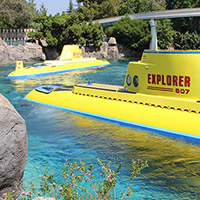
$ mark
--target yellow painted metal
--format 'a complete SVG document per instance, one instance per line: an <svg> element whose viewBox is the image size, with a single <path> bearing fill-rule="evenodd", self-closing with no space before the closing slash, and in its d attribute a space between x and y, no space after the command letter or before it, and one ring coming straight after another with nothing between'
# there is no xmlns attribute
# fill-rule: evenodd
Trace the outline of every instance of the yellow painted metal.
<svg viewBox="0 0 200 200"><path fill-rule="evenodd" d="M16 61L16 64L15 71L19 71L23 70L23 66L24 68L23 63L22 61Z"/></svg>
<svg viewBox="0 0 200 200"><path fill-rule="evenodd" d="M62 50L59 60L63 60L74 59L83 58L82 56L82 52L80 48L78 47L80 46L74 45L65 45Z"/></svg>
<svg viewBox="0 0 200 200"><path fill-rule="evenodd" d="M176 54L176 51L169 51L172 53L167 53L164 51L157 51L160 53L156 53L156 51L152 51L148 50L148 54L144 52L141 61L135 62L130 62L128 67L126 79L129 73L132 79L134 76L138 76L139 80L139 84L137 88L132 84L128 86L126 80L123 87L128 87L129 91L146 94L163 96L174 97L183 99L187 99L200 100L200 92L199 88L200 82L199 76L200 72L200 64L199 66L200 58L200 51L178 51Z"/></svg>
<svg viewBox="0 0 200 200"><path fill-rule="evenodd" d="M94 58L83 58L81 52L81 51L77 45L65 45L63 48L61 55L59 60L48 60L42 63L38 63L33 66L34 67L31 66L23 67L23 62L21 61L17 61L15 70L8 75L9 78L16 77L24 77L29 75L33 75L38 76L44 74L50 75L50 74L68 71L78 69L90 67L96 67L106 65L110 63L108 61Z"/></svg>
<svg viewBox="0 0 200 200"><path fill-rule="evenodd" d="M155 127L171 131L175 131L200 136L200 92L199 88L200 82L199 76L200 72L199 62L200 58L200 51L156 51L146 50L143 54L141 61L129 63L125 80L124 86L115 86L99 84L86 85L82 84L74 86L72 91L53 91L48 94L34 90L25 97L30 100L56 106L63 108L76 110L119 120L137 123L143 126Z"/></svg>
<svg viewBox="0 0 200 200"><path fill-rule="evenodd" d="M91 88L81 86L75 86L72 91L53 91L48 94L36 91L36 90L31 91L26 97L27 99L64 108L76 110L83 112L90 113L103 116L127 121L146 125L171 130L177 131L185 133L194 134L200 136L200 130L199 126L200 118L200 114L194 113L193 112L179 111L166 108L162 108L150 105L140 104L140 102L135 102L132 100L127 101L129 95L132 95L134 99L134 94L130 94L123 92L119 92L119 90L103 90Z"/></svg>
<svg viewBox="0 0 200 200"><path fill-rule="evenodd" d="M10 73L9 76L22 76L34 74L37 75L50 72L55 73L59 72L60 71L71 70L80 68L93 67L91 66L105 65L109 64L109 62L105 60L101 60L95 59L97 60L91 60L85 61L83 60L79 62L71 62L60 65L49 65L42 67L38 68L34 67L24 67L19 70L16 70ZM42 64L46 64L45 61L44 63L40 63Z"/></svg>

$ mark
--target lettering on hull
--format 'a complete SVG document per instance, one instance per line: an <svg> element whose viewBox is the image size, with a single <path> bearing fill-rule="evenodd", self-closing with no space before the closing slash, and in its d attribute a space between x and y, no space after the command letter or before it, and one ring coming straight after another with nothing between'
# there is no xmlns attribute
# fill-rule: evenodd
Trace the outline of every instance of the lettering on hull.
<svg viewBox="0 0 200 200"><path fill-rule="evenodd" d="M190 90L188 89L182 89L176 88L175 90L171 87L168 86L183 87L181 88L185 87L189 88L191 84L191 80L190 76L176 75L171 75L153 74L148 74L147 77L147 83L152 85L147 87L147 89L151 90L155 90L169 92L174 92L174 91L179 94L188 94ZM153 85L155 85L156 86L151 86Z"/></svg>

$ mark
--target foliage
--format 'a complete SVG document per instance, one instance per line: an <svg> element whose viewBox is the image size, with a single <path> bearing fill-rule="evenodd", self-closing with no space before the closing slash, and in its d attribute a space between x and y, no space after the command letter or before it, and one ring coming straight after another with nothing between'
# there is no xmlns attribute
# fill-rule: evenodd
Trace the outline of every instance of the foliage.
<svg viewBox="0 0 200 200"><path fill-rule="evenodd" d="M119 15L131 14L136 13L140 13L144 12L155 11L164 9L165 3L164 5L164 1L154 0L121 0L119 7Z"/></svg>
<svg viewBox="0 0 200 200"><path fill-rule="evenodd" d="M114 26L110 28L110 36L112 36L116 38L117 42L126 46L129 48L133 49L133 50L141 52L144 48L148 48L149 46L151 37L150 32L149 22L144 21L140 20L132 20L128 17L125 17L123 18L114 24Z"/></svg>
<svg viewBox="0 0 200 200"><path fill-rule="evenodd" d="M33 32L29 34L29 38L30 37L34 39L45 38L49 46L57 46L61 48L64 44L77 44L86 45L93 44L102 37L103 33L103 30L98 23L93 24L92 22L88 23L85 21L81 21L81 16L74 12L67 16L64 12L62 15L58 14L54 16L47 16L46 13L44 14L39 15L34 19L36 23L40 23L40 27L39 32L33 33Z"/></svg>
<svg viewBox="0 0 200 200"><path fill-rule="evenodd" d="M69 9L70 13L74 12L73 11L73 5L72 0L70 0Z"/></svg>
<svg viewBox="0 0 200 200"><path fill-rule="evenodd" d="M79 8L78 12L79 11L84 16L86 21L98 19L110 17L119 15L118 14L118 9L120 0L100 0L96 1L90 0L80 0L77 2L82 3L83 3L83 7Z"/></svg>
<svg viewBox="0 0 200 200"><path fill-rule="evenodd" d="M44 15L42 14L46 15L47 13L47 9L42 1L42 5L41 5L39 10L38 13L39 14Z"/></svg>
<svg viewBox="0 0 200 200"><path fill-rule="evenodd" d="M185 49L183 50L192 49L200 49L200 38L198 33L196 32L191 33L187 32L185 34L178 32L177 32L174 39L174 45L175 49Z"/></svg>
<svg viewBox="0 0 200 200"><path fill-rule="evenodd" d="M170 46L168 45L173 45L174 41L174 36L175 38L176 31L174 31L172 27L172 23L171 20L167 19L163 19L165 20L157 20L157 33L158 43L158 47L162 49L166 49Z"/></svg>
<svg viewBox="0 0 200 200"><path fill-rule="evenodd" d="M147 161L145 162L138 160L132 160L132 170L129 181L127 184L127 188L124 192L120 194L116 194L116 190L115 188L117 181L117 176L119 175L122 164L121 162L116 170L111 169L111 160L107 163L103 163L100 159L97 159L98 163L97 169L94 168L93 164L87 165L82 161L78 162L71 163L66 158L66 164L64 164L64 169L62 174L65 181L62 185L57 184L53 174L49 174L46 168L44 175L40 175L41 182L40 187L40 192L37 192L33 183L31 181L31 190L27 192L22 192L19 199L31 199L35 196L42 196L44 197L49 196L53 197L57 199L72 199L76 200L81 199L92 199L90 200L99 199L104 200L111 199L109 200L118 199L129 199L132 194L132 190L130 186L133 178L140 174L142 169L148 167ZM13 193L9 194L4 194L4 200L11 200ZM95 175L97 171L101 173L95 179ZM29 188L23 188L26 190Z"/></svg>
<svg viewBox="0 0 200 200"><path fill-rule="evenodd" d="M89 45L94 44L99 47L99 40L103 35L103 30L98 23L93 24L91 20L129 14L169 9L191 8L200 7L200 0L192 1L184 0L180 1L174 0L96 0L77 0L78 8L74 9L71 0L69 2L69 10L68 14L65 13L47 16L47 10L42 3L41 9L37 11L36 8L35 0L14 0L1 0L0 9L0 28L34 28L38 30L37 32L32 32L28 35L30 38L37 39L45 38L49 46L57 46L60 50L64 44L74 44ZM200 23L199 17L194 18L182 18L167 20L158 20L157 30L158 36L158 46L163 49L174 43L174 36L177 31L175 48L187 48L190 46L195 48L199 45L193 45L193 39L194 37L198 44L198 38L196 33L200 34ZM143 21L132 21L125 17L109 29L110 35L116 37L118 42L136 51L141 51L149 46L151 36L150 31L149 22ZM190 41L192 45L189 44L182 47L177 44L177 41ZM196 34L192 34L195 30Z"/></svg>
<svg viewBox="0 0 200 200"><path fill-rule="evenodd" d="M200 34L200 18L198 17L195 17L191 18L182 18L174 19L172 20L173 24L173 26L174 30L178 31L182 33L186 33L188 31L191 33L195 31ZM196 8L200 7L200 0L190 0L192 1L184 0L179 1L175 0L166 0L166 9L174 9L191 8Z"/></svg>
<svg viewBox="0 0 200 200"><path fill-rule="evenodd" d="M32 22L32 20L34 16L36 13L34 1L28 2L25 0L14 0L16 1L10 0L1 0L0 7L0 28L6 29L11 28L29 28Z"/></svg>
<svg viewBox="0 0 200 200"><path fill-rule="evenodd" d="M179 1L175 0L165 0L166 2L166 9L173 9L188 8L192 8L192 4L196 3L194 4L196 4L197 1L198 3L198 0L193 1L183 0L180 1L180 0Z"/></svg>
<svg viewBox="0 0 200 200"><path fill-rule="evenodd" d="M150 30L149 21L136 20L132 20L128 17L124 18L122 18L118 23L117 21L111 29L110 27L110 36L112 36L116 38L118 42L122 44L128 46L126 47L131 48L136 51L142 52L145 48L149 48L149 46L151 38ZM157 20L157 30L158 44L159 48L165 49L170 45L168 44L173 44L173 38L176 32L173 30L171 21L167 19L163 20Z"/></svg>

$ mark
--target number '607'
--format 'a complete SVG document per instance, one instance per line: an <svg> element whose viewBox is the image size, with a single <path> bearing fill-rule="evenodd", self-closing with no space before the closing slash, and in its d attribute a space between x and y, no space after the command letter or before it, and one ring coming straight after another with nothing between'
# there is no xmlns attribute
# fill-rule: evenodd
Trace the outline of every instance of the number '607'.
<svg viewBox="0 0 200 200"><path fill-rule="evenodd" d="M175 91L177 93L183 94L187 94L191 91L188 89L182 89L176 88Z"/></svg>

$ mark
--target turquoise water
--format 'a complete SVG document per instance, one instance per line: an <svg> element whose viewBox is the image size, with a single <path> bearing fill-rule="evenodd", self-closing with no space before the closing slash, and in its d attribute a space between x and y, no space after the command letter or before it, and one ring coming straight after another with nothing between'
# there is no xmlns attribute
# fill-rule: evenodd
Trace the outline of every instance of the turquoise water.
<svg viewBox="0 0 200 200"><path fill-rule="evenodd" d="M131 185L134 191L132 198L137 200L146 199L166 200L193 199L200 199L200 145L139 130L120 126L116 124L68 112L45 106L24 101L23 97L34 88L41 85L58 83L65 84L86 83L90 80L97 83L101 83L123 85L124 80L128 63L128 60L112 60L110 66L100 68L93 70L85 70L32 79L22 80L10 80L6 78L7 74L14 69L14 64L1 64L0 69L0 92L7 97L26 121L28 134L28 155L24 179L24 185L29 185L30 180L38 184L40 175L44 173L44 167L47 166L49 171L55 174L56 182L60 183L62 179L61 174L61 170L66 158L72 162L81 159L88 163L97 163L95 159L100 158L105 162L112 161L114 168L122 161L123 164L117 184L117 190L122 191L126 188L130 172L131 163L131 159L140 159L147 160L150 167L143 170L141 174L135 178Z"/></svg>

